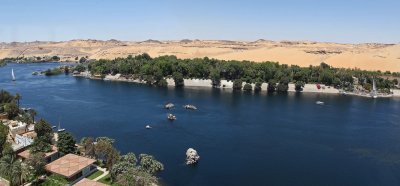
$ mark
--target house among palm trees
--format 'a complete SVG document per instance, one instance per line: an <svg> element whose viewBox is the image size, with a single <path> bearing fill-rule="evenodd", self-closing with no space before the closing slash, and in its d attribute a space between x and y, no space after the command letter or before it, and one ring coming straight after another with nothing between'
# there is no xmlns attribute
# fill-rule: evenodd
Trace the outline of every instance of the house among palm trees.
<svg viewBox="0 0 400 186"><path fill-rule="evenodd" d="M60 153L58 151L57 147L53 146L51 151L44 154L44 157L46 161L46 163L50 163L56 160L60 157ZM30 156L30 151L31 150L27 149L23 151L18 153L17 156L23 160L25 160L29 158Z"/></svg>
<svg viewBox="0 0 400 186"><path fill-rule="evenodd" d="M97 168L94 164L96 161L92 159L80 156L73 154L68 154L50 163L45 166L45 170L50 173L59 175L65 178L71 184L78 182L78 181L96 171L98 169Z"/></svg>
<svg viewBox="0 0 400 186"><path fill-rule="evenodd" d="M11 144L12 147L14 151L19 152L23 150L27 147L31 145L33 142L34 137L36 137L36 133L34 131L34 125L30 125L26 123L19 121L5 119L1 121L4 125L8 126L9 130L9 136L8 140Z"/></svg>

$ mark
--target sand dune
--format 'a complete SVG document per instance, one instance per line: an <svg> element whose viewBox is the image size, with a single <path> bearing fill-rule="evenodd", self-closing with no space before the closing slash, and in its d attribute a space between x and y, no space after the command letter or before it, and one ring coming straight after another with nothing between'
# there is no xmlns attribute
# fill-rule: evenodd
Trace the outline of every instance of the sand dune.
<svg viewBox="0 0 400 186"><path fill-rule="evenodd" d="M40 42L14 43L0 43L0 58L23 56L28 57L60 56L63 60L74 61L76 57L84 57L88 56L91 59L101 59L99 58L112 59L118 57L125 57L129 55L137 55L145 52L154 57L164 55L175 55L180 58L188 58L205 57L229 60L247 60L259 62L266 61L274 61L284 64L293 64L301 66L317 65L323 62L325 62L336 67L353 68L358 68L368 70L395 71L400 72L400 44L349 44L327 43L304 41L272 41L260 40L252 42L232 41L200 40L165 41L149 40L141 42L132 42L112 40L105 41L95 40L72 40L63 42Z"/></svg>

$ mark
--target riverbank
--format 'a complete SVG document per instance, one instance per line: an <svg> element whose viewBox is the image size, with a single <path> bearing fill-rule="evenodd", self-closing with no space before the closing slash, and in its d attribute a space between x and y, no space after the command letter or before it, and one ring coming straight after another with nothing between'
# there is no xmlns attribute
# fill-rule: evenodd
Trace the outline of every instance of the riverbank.
<svg viewBox="0 0 400 186"><path fill-rule="evenodd" d="M367 97L371 96L367 93L361 93L349 92L343 93L343 91L330 86L321 85L315 84L305 84L303 90L299 91L295 90L295 84L289 82L288 88L288 92L295 92L312 93L335 94L342 94L356 96ZM211 79L184 79L184 87L197 87L212 88L229 89L233 89L233 81L225 80L221 80L221 85L218 87L213 87ZM146 84L146 81L138 79L127 78L120 75L122 74L111 75L107 75L103 78L96 76L91 75L89 72L82 72L79 74L74 74L73 77L82 77L90 79L99 80L135 83ZM393 94L379 94L378 97L400 97L400 90L392 90ZM171 78L165 78L169 86L175 86L175 81ZM261 87L261 91L267 91L268 83L262 83ZM256 84L252 83L251 86L254 91L255 85ZM241 84L244 86L246 83Z"/></svg>

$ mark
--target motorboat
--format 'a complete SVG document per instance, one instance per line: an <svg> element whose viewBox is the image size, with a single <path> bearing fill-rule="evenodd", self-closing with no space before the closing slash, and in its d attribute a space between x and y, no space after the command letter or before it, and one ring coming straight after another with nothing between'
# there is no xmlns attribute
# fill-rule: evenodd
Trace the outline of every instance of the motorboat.
<svg viewBox="0 0 400 186"><path fill-rule="evenodd" d="M166 109L170 109L174 107L175 105L173 103L169 103L165 105L164 108Z"/></svg>
<svg viewBox="0 0 400 186"><path fill-rule="evenodd" d="M168 114L167 117L167 119L171 121L176 120L176 116L172 114Z"/></svg>
<svg viewBox="0 0 400 186"><path fill-rule="evenodd" d="M319 105L324 105L324 102L320 101L316 101L316 104Z"/></svg>
<svg viewBox="0 0 400 186"><path fill-rule="evenodd" d="M197 107L193 105L191 105L187 104L189 105L184 105L184 108L187 109L193 110L197 110Z"/></svg>
<svg viewBox="0 0 400 186"><path fill-rule="evenodd" d="M151 129L152 127L150 125L146 125L145 129L146 128L147 129Z"/></svg>

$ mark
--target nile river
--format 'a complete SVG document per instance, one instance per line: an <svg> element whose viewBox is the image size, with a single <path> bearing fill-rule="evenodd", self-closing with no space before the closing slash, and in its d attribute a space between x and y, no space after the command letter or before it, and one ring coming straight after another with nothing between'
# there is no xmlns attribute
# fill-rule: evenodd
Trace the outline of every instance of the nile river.
<svg viewBox="0 0 400 186"><path fill-rule="evenodd" d="M123 153L131 152L152 154L164 164L166 170L159 175L165 185L253 185L400 185L400 99L396 98L374 100L369 98L333 95L305 94L271 95L264 94L234 93L230 90L157 88L128 83L91 80L62 75L49 77L31 75L32 71L48 69L59 64L9 64L0 69L0 88L14 93L18 92L22 95L21 106L35 108L39 115L55 125L60 121L62 127L73 133L78 140L84 136L107 136L116 139L116 147ZM190 147L196 148L201 157L199 164L192 166L185 166L185 151ZM167 111L163 109L163 103L172 102L178 105L172 111L178 118L174 123L166 120ZM181 108L185 104L195 104L200 110L191 111ZM11 67L16 75L17 81L11 82ZM326 102L324 106L314 104L318 100ZM154 126L149 130L144 129L147 124Z"/></svg>

